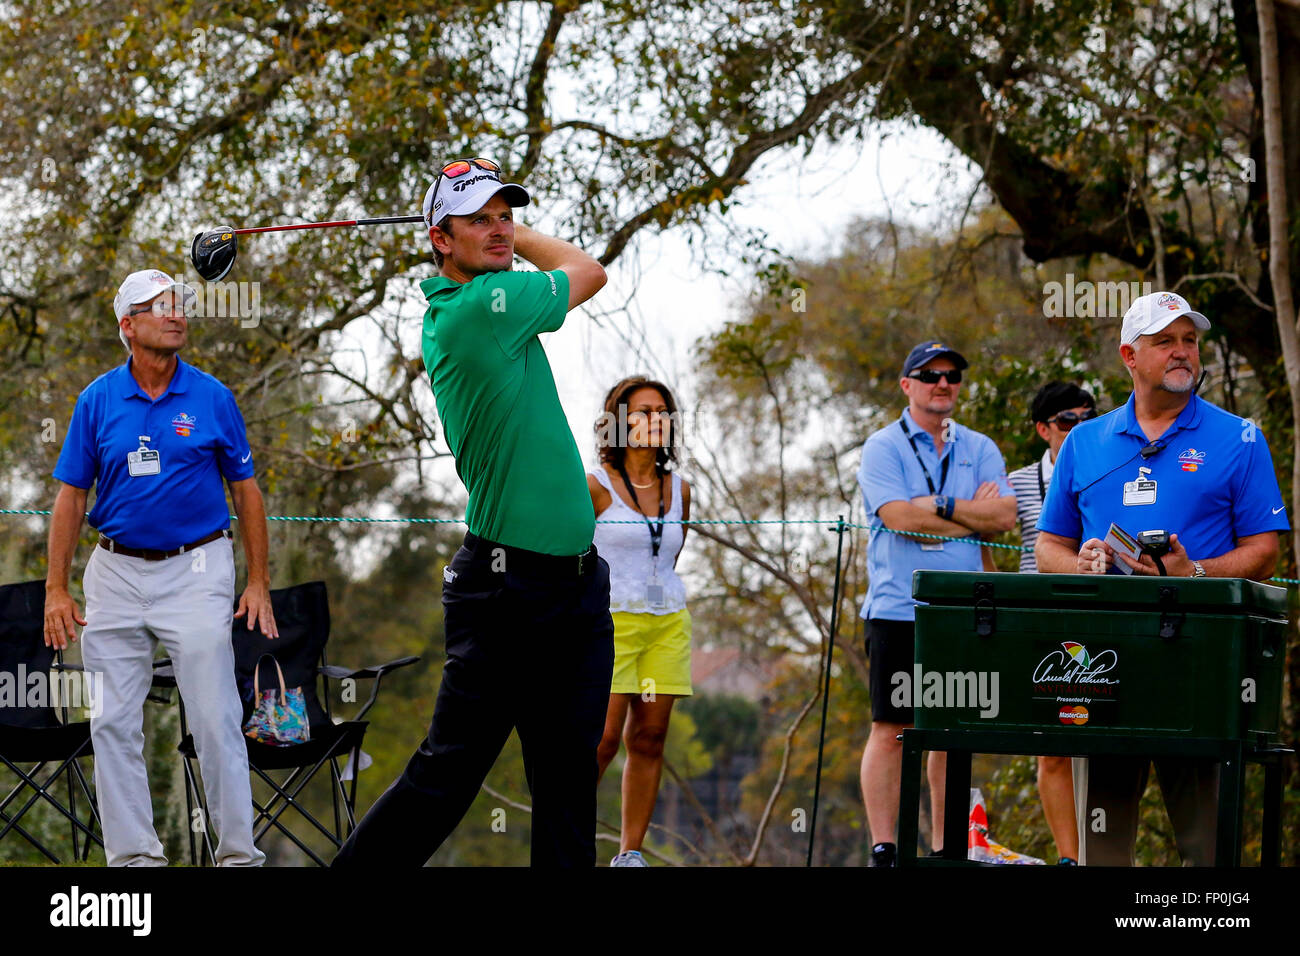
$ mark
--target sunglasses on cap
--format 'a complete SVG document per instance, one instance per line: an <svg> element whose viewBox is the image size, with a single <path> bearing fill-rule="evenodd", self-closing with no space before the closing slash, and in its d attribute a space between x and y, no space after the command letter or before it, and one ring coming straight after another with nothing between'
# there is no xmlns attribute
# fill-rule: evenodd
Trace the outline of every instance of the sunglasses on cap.
<svg viewBox="0 0 1300 956"><path fill-rule="evenodd" d="M1071 411L1064 411L1046 420L1046 424L1056 424L1061 431L1068 431L1081 422L1096 418L1096 411L1088 411L1082 414Z"/></svg>
<svg viewBox="0 0 1300 956"><path fill-rule="evenodd" d="M907 377L918 380L927 385L937 385L942 378L946 378L950 385L960 384L962 380L962 370L927 370L912 371Z"/></svg>
<svg viewBox="0 0 1300 956"><path fill-rule="evenodd" d="M436 208L437 195L443 178L454 179L466 174L474 168L478 168L488 172L500 174L501 168L498 164L485 158L477 158L456 160L448 163L440 170L440 175L435 185L433 196L430 203L430 210Z"/></svg>
<svg viewBox="0 0 1300 956"><path fill-rule="evenodd" d="M444 166L441 171L441 175L451 178L457 178L469 172L472 167L477 167L486 171L500 173L500 166L487 158L481 158L465 159L453 161Z"/></svg>

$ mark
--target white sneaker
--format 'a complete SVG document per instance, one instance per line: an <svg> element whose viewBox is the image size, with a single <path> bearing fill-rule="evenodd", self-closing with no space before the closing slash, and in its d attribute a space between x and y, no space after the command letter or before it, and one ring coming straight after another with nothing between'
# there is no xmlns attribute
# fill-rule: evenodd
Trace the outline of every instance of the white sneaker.
<svg viewBox="0 0 1300 956"><path fill-rule="evenodd" d="M633 850L620 853L611 860L610 867L648 867L649 865L644 859L639 851Z"/></svg>

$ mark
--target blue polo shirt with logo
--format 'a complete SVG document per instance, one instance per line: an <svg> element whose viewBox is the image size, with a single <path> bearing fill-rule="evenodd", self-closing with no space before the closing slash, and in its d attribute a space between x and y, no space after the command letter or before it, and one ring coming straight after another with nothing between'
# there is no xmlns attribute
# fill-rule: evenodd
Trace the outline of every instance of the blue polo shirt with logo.
<svg viewBox="0 0 1300 956"><path fill-rule="evenodd" d="M1003 458L995 443L984 435L953 422L950 441L945 443L943 457L951 461L946 478L940 488L943 465L930 435L918 426L906 408L900 419L874 433L864 443L858 478L869 522L880 530L872 530L868 547L869 590L860 613L861 618L915 621L915 602L912 597L912 577L915 570L981 571L982 561L978 535L971 533L972 541L943 541L942 550L923 550L923 543L881 528L877 511L887 503L935 493L970 501L981 484L996 480L1003 495L1012 495ZM916 455L899 421L904 421L916 444ZM922 462L936 488L931 491Z"/></svg>
<svg viewBox="0 0 1300 956"><path fill-rule="evenodd" d="M255 475L243 420L231 391L215 378L179 360L167 390L155 401L149 398L131 375L131 361L98 377L79 395L53 477L62 482L81 489L97 488L88 523L106 536L125 547L171 550L229 527L229 510L222 481L240 481ZM127 456L142 446L160 452L159 474L130 476Z"/></svg>
<svg viewBox="0 0 1300 956"><path fill-rule="evenodd" d="M1156 441L1161 450L1144 460L1139 452L1150 443L1135 418L1135 399L1131 394L1125 406L1073 428L1062 445L1037 529L1081 542L1093 538L1104 539L1112 522L1133 536L1149 529L1177 533L1191 560L1217 557L1235 548L1240 538L1290 528L1266 439L1255 425L1193 395L1174 423ZM1143 477L1157 481L1155 500L1149 504L1124 504L1124 484L1138 479L1140 466L1151 470Z"/></svg>

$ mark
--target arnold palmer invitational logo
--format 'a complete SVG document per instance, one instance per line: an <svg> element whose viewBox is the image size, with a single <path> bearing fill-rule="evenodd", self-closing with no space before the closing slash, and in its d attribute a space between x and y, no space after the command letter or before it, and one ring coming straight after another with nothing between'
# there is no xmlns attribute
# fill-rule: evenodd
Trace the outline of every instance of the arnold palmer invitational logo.
<svg viewBox="0 0 1300 956"><path fill-rule="evenodd" d="M1120 682L1117 677L1107 675L1114 671L1119 659L1115 650L1105 649L1094 655L1081 643L1067 641L1061 643L1061 650L1050 651L1036 666L1032 677L1036 693L1064 695L1087 694L1108 697L1113 695Z"/></svg>
<svg viewBox="0 0 1300 956"><path fill-rule="evenodd" d="M1196 472L1200 466L1205 463L1206 453L1190 447L1180 454L1179 459L1181 469L1186 472Z"/></svg>
<svg viewBox="0 0 1300 956"><path fill-rule="evenodd" d="M1093 652L1079 642L1065 641L1049 652L1038 662L1033 672L1032 712L1036 723L1081 726L1091 723L1104 725L1113 723L1117 712L1119 683L1117 652L1111 648Z"/></svg>
<svg viewBox="0 0 1300 956"><path fill-rule="evenodd" d="M1032 672L1034 712L1038 721L1069 726L1083 726L1098 719L1104 724L1112 722L1120 681L1117 675L1118 654L1114 649L1105 649L1092 653L1082 642L1067 641L1059 643L1059 649L1050 650L1038 663Z"/></svg>

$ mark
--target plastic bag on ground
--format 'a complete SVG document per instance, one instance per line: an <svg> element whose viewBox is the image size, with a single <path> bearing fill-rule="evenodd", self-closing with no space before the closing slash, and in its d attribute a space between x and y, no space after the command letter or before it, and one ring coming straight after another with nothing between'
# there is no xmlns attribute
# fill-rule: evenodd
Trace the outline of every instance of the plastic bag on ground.
<svg viewBox="0 0 1300 956"><path fill-rule="evenodd" d="M1018 865L1046 865L1044 860L1016 852L992 840L990 836L986 809L984 799L979 788L971 788L968 836L968 860L984 863Z"/></svg>

